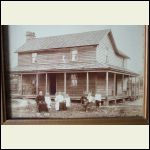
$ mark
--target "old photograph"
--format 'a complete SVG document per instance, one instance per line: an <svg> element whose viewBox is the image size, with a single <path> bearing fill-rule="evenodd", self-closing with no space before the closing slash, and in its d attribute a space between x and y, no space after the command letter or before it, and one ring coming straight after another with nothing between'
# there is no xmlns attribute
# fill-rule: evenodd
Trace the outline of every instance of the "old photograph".
<svg viewBox="0 0 150 150"><path fill-rule="evenodd" d="M145 26L141 25L119 25L121 26L113 25L36 25L32 26L26 25L8 25L9 37L10 69L11 117L14 118L91 118L114 117L128 117L143 116L144 94L144 66L145 34Z"/></svg>

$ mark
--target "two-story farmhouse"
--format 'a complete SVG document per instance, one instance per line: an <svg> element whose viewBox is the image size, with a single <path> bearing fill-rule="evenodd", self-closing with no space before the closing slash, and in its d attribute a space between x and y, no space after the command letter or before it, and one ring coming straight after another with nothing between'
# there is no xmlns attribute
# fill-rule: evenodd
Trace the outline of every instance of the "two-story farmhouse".
<svg viewBox="0 0 150 150"><path fill-rule="evenodd" d="M111 30L99 30L101 31L96 31L80 33L64 35L48 37L40 38L35 38L35 33L31 32L26 32L26 40L25 44L20 47L16 52L18 53L18 66L13 69L12 73L19 76L19 80L18 85L19 89L18 94L22 96L35 97L40 89L46 94L50 94L53 98L56 92L63 92L68 94L73 99L79 99L84 92L92 92L93 96L96 92L100 92L104 98L121 96L124 97L129 96L133 93L134 89L130 86L129 81L137 76L137 74L128 70L127 67L127 60L130 58L118 49L115 43Z"/></svg>

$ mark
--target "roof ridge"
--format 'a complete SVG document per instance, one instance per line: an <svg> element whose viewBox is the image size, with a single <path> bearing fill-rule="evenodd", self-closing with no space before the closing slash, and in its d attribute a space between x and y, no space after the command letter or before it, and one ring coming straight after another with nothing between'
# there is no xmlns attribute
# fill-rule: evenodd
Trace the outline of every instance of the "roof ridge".
<svg viewBox="0 0 150 150"><path fill-rule="evenodd" d="M69 33L57 35L43 37L36 37L33 39L30 40L38 39L51 38L63 36L67 36L81 34L89 33L96 32L102 32L103 31L108 32L112 30L110 29L105 29L101 30L96 30L83 32L71 33L67 34Z"/></svg>

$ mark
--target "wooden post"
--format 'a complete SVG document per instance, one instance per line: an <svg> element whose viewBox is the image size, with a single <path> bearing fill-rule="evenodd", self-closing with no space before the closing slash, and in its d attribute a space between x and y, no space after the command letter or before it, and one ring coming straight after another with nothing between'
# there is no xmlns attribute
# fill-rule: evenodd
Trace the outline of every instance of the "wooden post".
<svg viewBox="0 0 150 150"><path fill-rule="evenodd" d="M123 94L124 82L124 74L122 74L122 94Z"/></svg>
<svg viewBox="0 0 150 150"><path fill-rule="evenodd" d="M106 74L106 98L108 98L108 76L109 76L107 71Z"/></svg>
<svg viewBox="0 0 150 150"><path fill-rule="evenodd" d="M86 75L86 91L88 94L89 90L89 72L87 72Z"/></svg>
<svg viewBox="0 0 150 150"><path fill-rule="evenodd" d="M38 95L38 85L39 87L38 83L39 85L38 80L38 74L36 74L36 95Z"/></svg>
<svg viewBox="0 0 150 150"><path fill-rule="evenodd" d="M128 77L128 96L130 96L130 74Z"/></svg>
<svg viewBox="0 0 150 150"><path fill-rule="evenodd" d="M139 80L138 87L138 96L140 96L140 78L137 79L139 79L138 82Z"/></svg>
<svg viewBox="0 0 150 150"><path fill-rule="evenodd" d="M20 89L20 94L23 95L23 82L22 84L23 80L22 79L23 75L21 73L21 80L20 84L21 82Z"/></svg>
<svg viewBox="0 0 150 150"><path fill-rule="evenodd" d="M46 75L45 78L45 93L48 94L47 85L47 73L44 75Z"/></svg>
<svg viewBox="0 0 150 150"><path fill-rule="evenodd" d="M130 96L132 96L132 77L130 75L131 84L130 82L131 86L131 90L130 88L131 92Z"/></svg>
<svg viewBox="0 0 150 150"><path fill-rule="evenodd" d="M114 88L113 86L114 90L112 91L114 91L113 96L116 96L116 73L114 73Z"/></svg>
<svg viewBox="0 0 150 150"><path fill-rule="evenodd" d="M135 98L136 96L136 76L135 78Z"/></svg>
<svg viewBox="0 0 150 150"><path fill-rule="evenodd" d="M64 74L64 92L66 95L66 71Z"/></svg>

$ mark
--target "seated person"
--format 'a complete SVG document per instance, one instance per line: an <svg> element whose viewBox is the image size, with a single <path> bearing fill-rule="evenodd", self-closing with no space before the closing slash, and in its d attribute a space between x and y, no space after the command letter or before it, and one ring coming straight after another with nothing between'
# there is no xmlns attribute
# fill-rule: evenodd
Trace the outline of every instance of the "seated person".
<svg viewBox="0 0 150 150"><path fill-rule="evenodd" d="M58 93L55 98L55 110L60 110L60 103L63 102L64 102L64 98L62 94L60 93L62 92L58 92Z"/></svg>
<svg viewBox="0 0 150 150"><path fill-rule="evenodd" d="M52 103L50 95L47 93L45 96L45 101L47 105L48 109L52 108L51 107L51 103Z"/></svg>
<svg viewBox="0 0 150 150"><path fill-rule="evenodd" d="M89 92L87 98L89 102L94 102L94 99L91 92Z"/></svg>
<svg viewBox="0 0 150 150"><path fill-rule="evenodd" d="M85 92L84 94L80 99L81 103L87 113L87 108L89 104L89 102L87 98L87 94Z"/></svg>
<svg viewBox="0 0 150 150"><path fill-rule="evenodd" d="M66 107L70 107L71 106L71 102L70 98L68 94L64 94L64 99L66 103Z"/></svg>
<svg viewBox="0 0 150 150"><path fill-rule="evenodd" d="M96 107L99 107L101 103L101 94L100 93L96 93L95 96Z"/></svg>
<svg viewBox="0 0 150 150"><path fill-rule="evenodd" d="M47 112L48 112L48 108L46 103L45 100L44 95L43 97L43 92L41 91L39 91L39 94L36 98L37 105L38 107L38 111L40 112L44 112L42 111Z"/></svg>

